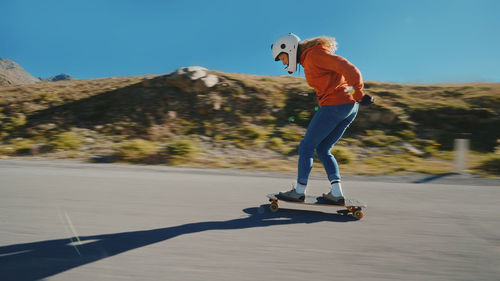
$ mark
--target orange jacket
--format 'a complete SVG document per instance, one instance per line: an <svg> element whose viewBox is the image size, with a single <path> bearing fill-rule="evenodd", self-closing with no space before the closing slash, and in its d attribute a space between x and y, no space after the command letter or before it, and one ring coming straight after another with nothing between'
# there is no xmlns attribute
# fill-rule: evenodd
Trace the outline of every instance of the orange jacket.
<svg viewBox="0 0 500 281"><path fill-rule="evenodd" d="M304 68L305 76L308 83L311 87L315 89L320 106L329 105L338 105L359 102L364 95L363 90L363 81L360 71L352 64L344 58L336 55L321 45L316 45L303 51L300 58L300 63ZM353 86L354 93L344 92L349 86Z"/></svg>

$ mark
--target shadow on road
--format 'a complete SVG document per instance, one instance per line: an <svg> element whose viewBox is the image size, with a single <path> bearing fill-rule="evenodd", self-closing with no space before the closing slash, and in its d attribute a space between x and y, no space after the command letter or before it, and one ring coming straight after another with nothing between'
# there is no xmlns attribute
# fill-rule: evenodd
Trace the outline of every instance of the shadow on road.
<svg viewBox="0 0 500 281"><path fill-rule="evenodd" d="M452 176L457 175L457 173L444 173L442 174L434 175L421 179L414 181L412 182L417 184L422 183L426 183L437 180Z"/></svg>
<svg viewBox="0 0 500 281"><path fill-rule="evenodd" d="M249 208L242 210L250 216L246 217L225 221L212 221L193 223L157 229L79 237L80 242L76 243L76 237L4 246L0 246L0 272L1 280L7 281L12 280L23 281L43 279L71 269L128 251L170 239L181 235L213 230L229 230L272 226L277 225L304 224L322 222L343 222L356 221L352 217L314 211L307 211L283 209L276 213L269 212L266 204L256 208Z"/></svg>

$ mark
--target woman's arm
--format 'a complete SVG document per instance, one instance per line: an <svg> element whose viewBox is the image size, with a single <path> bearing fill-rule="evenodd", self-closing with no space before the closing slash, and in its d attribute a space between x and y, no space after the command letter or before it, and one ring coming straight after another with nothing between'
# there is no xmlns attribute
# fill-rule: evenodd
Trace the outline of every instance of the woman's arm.
<svg viewBox="0 0 500 281"><path fill-rule="evenodd" d="M354 91L353 96L354 99L359 102L363 98L364 94L362 90L363 86L363 81L362 76L360 72L354 65L344 58L340 56L329 53L323 49L312 50L309 55L311 60L313 64L320 68L337 72L345 78L348 85L352 86Z"/></svg>

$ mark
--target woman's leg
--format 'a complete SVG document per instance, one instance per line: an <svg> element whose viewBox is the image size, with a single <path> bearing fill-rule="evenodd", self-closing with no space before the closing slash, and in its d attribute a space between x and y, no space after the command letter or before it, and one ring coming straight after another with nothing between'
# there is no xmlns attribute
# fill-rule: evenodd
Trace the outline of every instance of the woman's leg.
<svg viewBox="0 0 500 281"><path fill-rule="evenodd" d="M352 116L351 122L354 119L358 106L357 104L345 104L347 105L327 106L322 106L314 116L309 125L306 134L301 142L299 146L299 151L298 172L297 183L303 185L307 185L309 175L313 165L314 151L344 120L349 117Z"/></svg>
<svg viewBox="0 0 500 281"><path fill-rule="evenodd" d="M317 146L316 151L318 157L322 163L325 169L328 178L330 182L336 181L340 180L340 174L338 164L334 156L331 152L332 147L334 146L343 135L346 130L355 118L357 114L358 108L357 103L356 105L345 119L339 123L335 129Z"/></svg>

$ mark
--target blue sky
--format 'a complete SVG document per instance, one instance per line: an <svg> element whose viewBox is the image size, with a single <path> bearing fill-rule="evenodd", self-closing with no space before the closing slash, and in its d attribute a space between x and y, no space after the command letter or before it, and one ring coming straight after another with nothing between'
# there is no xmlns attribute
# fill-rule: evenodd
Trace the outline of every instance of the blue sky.
<svg viewBox="0 0 500 281"><path fill-rule="evenodd" d="M347 58L361 70L365 80L430 83L484 81L500 82L500 1L492 0L401 0L259 1L220 1L86 0L47 1L1 0L0 5L0 57L15 60L36 77L46 77L66 73L78 78L90 78L168 73L182 66L197 65L226 72L266 75L286 75L283 67L272 59L270 45L280 35L293 32L305 39L321 35L335 36L340 45L337 54Z"/></svg>

